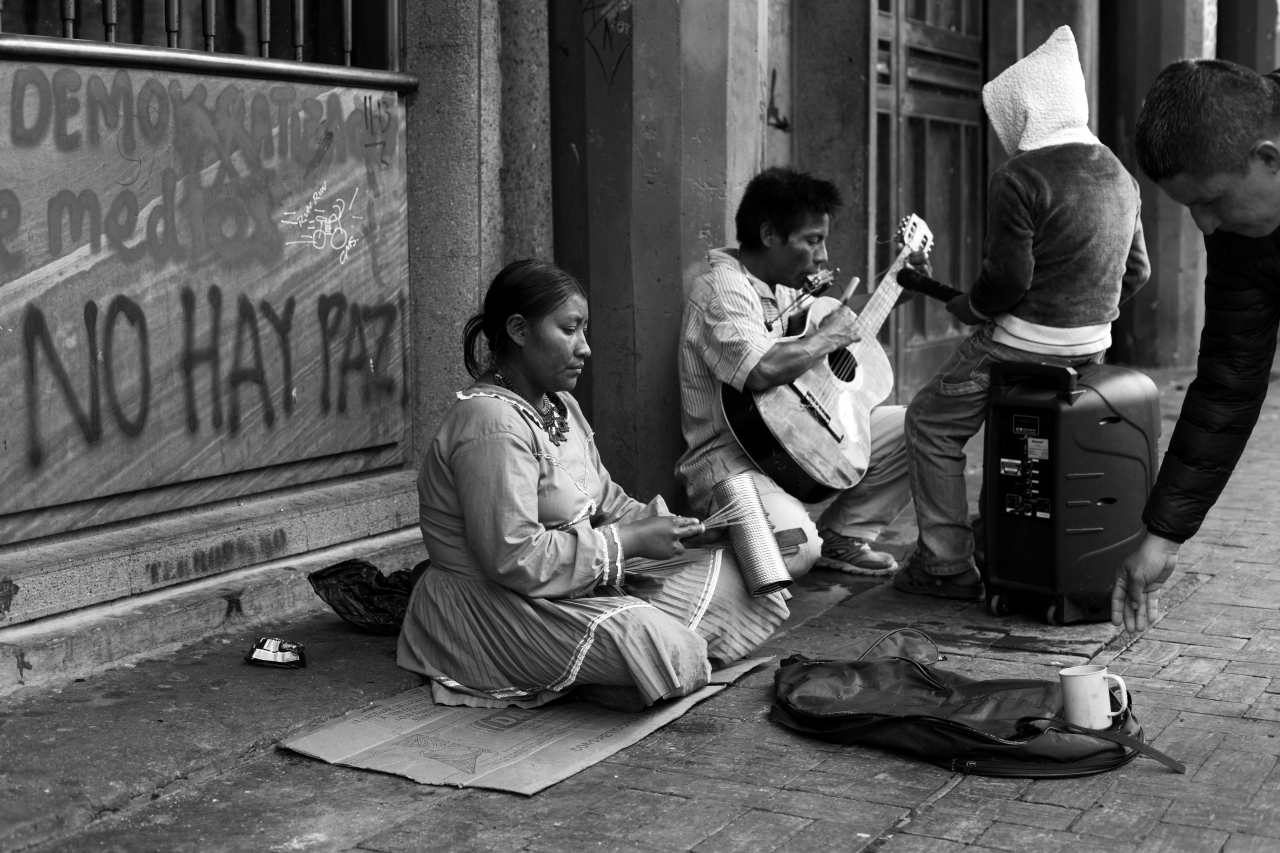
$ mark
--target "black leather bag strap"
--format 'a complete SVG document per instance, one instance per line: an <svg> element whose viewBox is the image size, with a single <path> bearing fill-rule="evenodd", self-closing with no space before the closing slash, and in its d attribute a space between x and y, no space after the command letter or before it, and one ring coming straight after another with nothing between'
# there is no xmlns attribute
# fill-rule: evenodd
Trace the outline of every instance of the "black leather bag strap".
<svg viewBox="0 0 1280 853"><path fill-rule="evenodd" d="M1145 742L1119 732L1113 732L1105 730L1096 730L1075 726L1059 719L1051 718L1026 718L1040 720L1051 723L1056 727L1068 732L1088 735L1109 741L1134 750L1161 763L1179 773L1186 774L1186 768L1183 763L1169 756Z"/></svg>

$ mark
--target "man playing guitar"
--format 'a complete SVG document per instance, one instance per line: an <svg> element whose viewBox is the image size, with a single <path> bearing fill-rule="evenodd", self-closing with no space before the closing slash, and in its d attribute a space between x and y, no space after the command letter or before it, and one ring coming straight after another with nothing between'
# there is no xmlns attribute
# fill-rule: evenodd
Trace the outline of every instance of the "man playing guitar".
<svg viewBox="0 0 1280 853"><path fill-rule="evenodd" d="M685 486L694 511L708 512L712 486L729 475L752 472L792 577L801 576L815 564L863 575L888 575L898 566L891 555L873 550L870 545L910 500L903 429L904 406L879 406L870 411L871 449L868 467L860 481L839 493L814 525L805 506L759 469L733 435L720 403L720 384L728 384L738 391L759 391L793 382L829 354L858 341L853 310L843 306L824 317L815 328L797 338L779 341L788 334L787 316L807 277L820 271L827 261L826 241L831 218L843 204L834 184L788 168L770 168L751 179L735 215L738 249L724 248L709 252L709 269L694 281L685 306L679 362L683 433L688 449L677 463L676 476Z"/></svg>

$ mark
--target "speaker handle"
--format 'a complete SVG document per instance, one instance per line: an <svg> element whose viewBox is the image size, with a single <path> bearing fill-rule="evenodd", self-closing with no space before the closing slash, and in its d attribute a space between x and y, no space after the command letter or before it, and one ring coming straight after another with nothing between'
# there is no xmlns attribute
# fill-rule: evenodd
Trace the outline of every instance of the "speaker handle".
<svg viewBox="0 0 1280 853"><path fill-rule="evenodd" d="M1006 362L996 362L991 365L991 390L995 390L1012 384L1020 379L1029 378L1043 378L1055 380L1059 394L1069 405L1084 392L1077 390L1078 373L1073 367L1036 363Z"/></svg>

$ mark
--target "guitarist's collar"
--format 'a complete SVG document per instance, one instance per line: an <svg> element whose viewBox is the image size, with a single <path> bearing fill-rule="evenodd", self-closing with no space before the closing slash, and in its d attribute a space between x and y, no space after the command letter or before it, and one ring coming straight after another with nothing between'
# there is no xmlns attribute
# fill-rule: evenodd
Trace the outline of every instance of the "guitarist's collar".
<svg viewBox="0 0 1280 853"><path fill-rule="evenodd" d="M736 248L723 248L725 249L714 250L712 254L720 253L731 259L751 284L761 298L777 301L776 286L768 283L754 275L742 260L740 250Z"/></svg>

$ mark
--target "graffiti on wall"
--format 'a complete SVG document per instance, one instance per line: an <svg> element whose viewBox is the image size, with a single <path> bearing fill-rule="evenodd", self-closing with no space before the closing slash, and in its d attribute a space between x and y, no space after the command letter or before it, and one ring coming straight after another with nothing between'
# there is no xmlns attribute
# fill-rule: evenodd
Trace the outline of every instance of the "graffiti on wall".
<svg viewBox="0 0 1280 853"><path fill-rule="evenodd" d="M394 444L403 438L407 402L407 250L403 106L393 93L191 75L0 61L0 226L0 514Z"/></svg>

